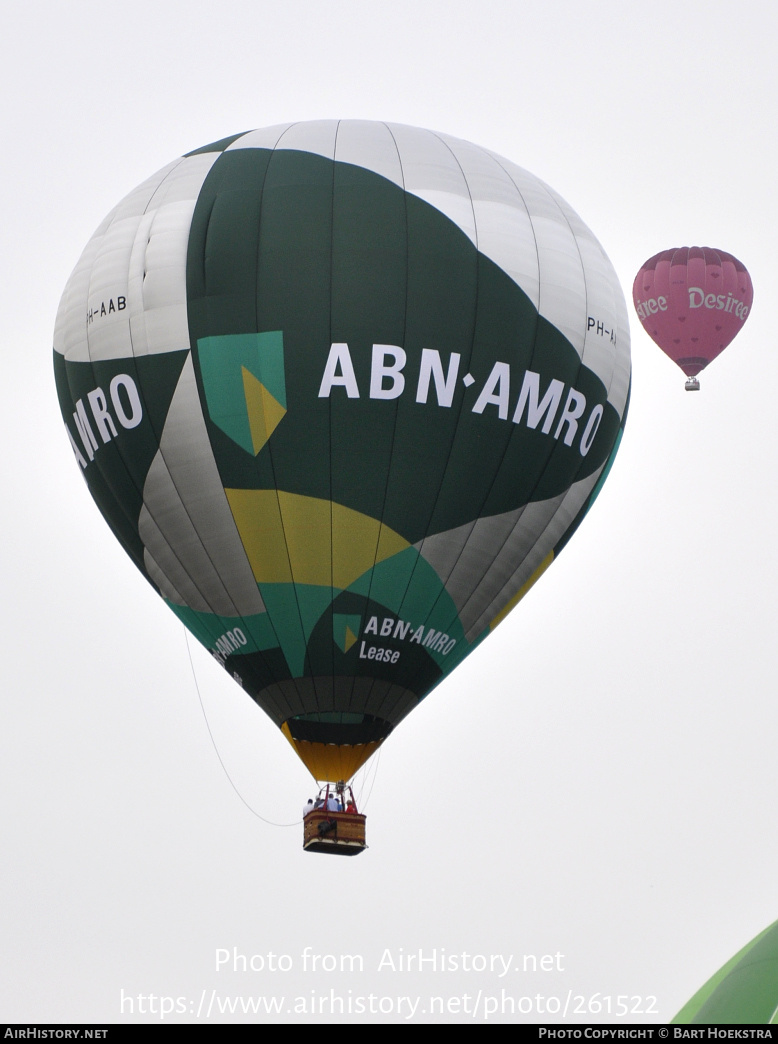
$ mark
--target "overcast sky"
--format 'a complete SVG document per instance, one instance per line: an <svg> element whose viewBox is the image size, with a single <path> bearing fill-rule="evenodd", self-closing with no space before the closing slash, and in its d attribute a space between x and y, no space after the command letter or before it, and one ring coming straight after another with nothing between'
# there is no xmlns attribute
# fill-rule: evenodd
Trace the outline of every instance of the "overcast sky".
<svg viewBox="0 0 778 1044"><path fill-rule="evenodd" d="M319 1021L310 1004L341 1021L616 1021L618 998L626 998L630 1021L664 1022L740 947L776 918L776 560L772 548L778 463L775 411L776 159L776 13L765 3L684 0L646 5L509 0L287 3L148 0L58 5L31 0L4 14L3 102L2 365L3 516L2 887L0 1018L12 1022ZM402 724L359 780L371 849L354 861L304 855L296 823L313 784L280 733L186 633L119 548L89 497L63 431L51 364L52 329L61 291L94 227L129 190L176 156L232 133L287 121L333 117L381 119L428 127L483 144L532 171L562 194L603 242L630 301L633 276L646 258L668 246L709 245L733 253L747 265L755 287L754 311L736 342L701 377L701 393L685 394L682 374L644 334L631 308L634 395L622 447L602 496L557 563L491 637ZM228 1013L240 1003L276 1004L279 1014ZM403 959L421 953L429 962L406 971Z"/></svg>

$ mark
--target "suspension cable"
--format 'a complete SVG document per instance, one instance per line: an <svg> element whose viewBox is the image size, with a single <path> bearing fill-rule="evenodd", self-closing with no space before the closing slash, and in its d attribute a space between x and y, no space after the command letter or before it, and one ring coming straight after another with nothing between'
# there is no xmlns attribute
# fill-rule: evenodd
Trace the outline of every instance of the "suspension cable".
<svg viewBox="0 0 778 1044"><path fill-rule="evenodd" d="M221 756L209 723L197 677L193 660L189 640L189 633L184 626L184 632L191 670L200 706L209 736L218 760L225 775L233 790L245 807L256 817L266 824L275 827L292 827L299 826L302 822L302 818L290 823L277 823L266 818L254 809L244 797L233 780Z"/></svg>

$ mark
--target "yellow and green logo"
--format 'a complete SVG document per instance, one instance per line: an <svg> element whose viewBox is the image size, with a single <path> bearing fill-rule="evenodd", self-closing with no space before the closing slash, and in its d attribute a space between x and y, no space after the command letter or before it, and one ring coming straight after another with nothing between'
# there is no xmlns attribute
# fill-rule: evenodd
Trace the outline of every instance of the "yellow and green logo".
<svg viewBox="0 0 778 1044"><path fill-rule="evenodd" d="M199 362L209 414L213 422L238 445L256 457L287 413L287 409L282 331L204 337L198 341Z"/></svg>

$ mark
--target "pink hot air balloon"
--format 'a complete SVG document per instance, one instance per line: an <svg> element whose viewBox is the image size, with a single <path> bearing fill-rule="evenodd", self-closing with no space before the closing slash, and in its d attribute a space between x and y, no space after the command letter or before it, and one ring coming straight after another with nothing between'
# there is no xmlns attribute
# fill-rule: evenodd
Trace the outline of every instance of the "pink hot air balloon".
<svg viewBox="0 0 778 1044"><path fill-rule="evenodd" d="M741 329L750 311L753 299L753 286L745 266L730 254L707 247L684 247L660 252L645 262L637 274L633 286L634 306L645 330L659 346L687 375L686 390L699 390L698 373L723 351Z"/></svg>

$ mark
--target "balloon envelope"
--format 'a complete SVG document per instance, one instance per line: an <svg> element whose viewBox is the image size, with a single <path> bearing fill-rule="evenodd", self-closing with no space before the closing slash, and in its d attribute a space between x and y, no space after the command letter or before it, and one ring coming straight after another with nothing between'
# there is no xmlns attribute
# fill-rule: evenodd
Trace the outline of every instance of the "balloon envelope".
<svg viewBox="0 0 778 1044"><path fill-rule="evenodd" d="M744 947L713 976L690 1000L672 1021L681 1024L763 1024L778 1023L778 922L775 922Z"/></svg>
<svg viewBox="0 0 778 1044"><path fill-rule="evenodd" d="M405 126L354 121L281 125L228 138L175 160L123 200L94 233L64 292L55 329L54 360L60 404L75 456L98 506L128 553L175 613L278 725L317 779L348 779L407 713L488 635L558 554L596 497L616 451L626 413L630 382L629 335L623 295L607 256L577 215L542 182L504 159L464 141Z"/></svg>
<svg viewBox="0 0 778 1044"><path fill-rule="evenodd" d="M690 377L694 377L726 348L743 326L753 302L753 289L750 277L744 265L730 254L706 247L685 247L661 251L643 264L633 283L633 302L644 329L667 355Z"/></svg>

